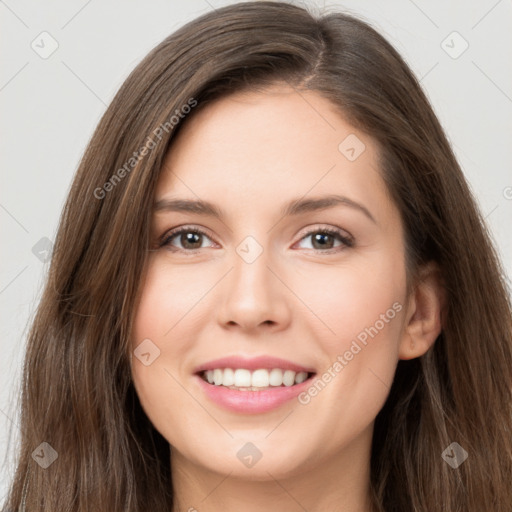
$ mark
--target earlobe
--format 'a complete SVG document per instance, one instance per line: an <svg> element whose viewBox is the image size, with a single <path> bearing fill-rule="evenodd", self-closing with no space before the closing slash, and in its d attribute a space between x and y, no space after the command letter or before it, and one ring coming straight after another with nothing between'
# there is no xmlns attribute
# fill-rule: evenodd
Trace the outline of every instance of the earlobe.
<svg viewBox="0 0 512 512"><path fill-rule="evenodd" d="M445 293L439 269L435 262L430 262L421 268L417 282L410 295L406 315L405 323L399 349L399 359L407 360L419 357L427 352L434 343L442 330L442 313L445 307Z"/></svg>

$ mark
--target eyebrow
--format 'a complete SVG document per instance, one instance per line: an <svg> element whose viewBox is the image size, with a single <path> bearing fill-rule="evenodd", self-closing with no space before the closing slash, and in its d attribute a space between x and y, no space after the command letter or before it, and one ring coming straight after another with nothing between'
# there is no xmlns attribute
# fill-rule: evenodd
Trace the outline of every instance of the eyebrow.
<svg viewBox="0 0 512 512"><path fill-rule="evenodd" d="M317 211L326 209L341 205L348 206L361 212L376 224L375 218L367 208L361 204L349 198L339 195L328 195L323 197L305 199L301 198L295 199L285 204L280 213L282 217L298 215L305 213ZM164 198L159 200L154 203L153 210L156 213L164 211L169 212L185 212L214 217L220 220L226 216L219 207L205 200L196 200Z"/></svg>

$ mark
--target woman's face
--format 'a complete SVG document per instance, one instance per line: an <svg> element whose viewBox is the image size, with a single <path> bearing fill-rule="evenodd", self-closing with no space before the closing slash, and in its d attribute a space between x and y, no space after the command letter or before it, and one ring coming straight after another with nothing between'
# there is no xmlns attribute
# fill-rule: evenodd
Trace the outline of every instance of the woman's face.
<svg viewBox="0 0 512 512"><path fill-rule="evenodd" d="M135 320L132 369L135 386L142 405L151 422L173 447L174 462L258 480L294 474L346 462L368 461L374 419L386 400L400 354L406 308L406 281L402 225L399 213L389 196L378 167L376 142L347 123L324 98L313 92L300 92L277 86L267 92L236 94L211 104L185 124L166 159L156 192L152 231L153 248ZM235 384L239 387L257 386L251 390L228 389ZM218 217L199 202L212 205ZM198 371L206 367L215 370L205 375ZM169 232L184 227L182 234ZM202 378L216 379L210 384Z"/></svg>

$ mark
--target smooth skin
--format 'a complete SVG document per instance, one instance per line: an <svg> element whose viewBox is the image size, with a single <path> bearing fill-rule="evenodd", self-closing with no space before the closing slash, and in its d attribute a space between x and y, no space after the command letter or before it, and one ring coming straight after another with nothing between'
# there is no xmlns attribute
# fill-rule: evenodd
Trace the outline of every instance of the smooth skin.
<svg viewBox="0 0 512 512"><path fill-rule="evenodd" d="M140 402L153 425L170 442L172 478L176 501L173 511L255 511L369 512L369 465L374 421L388 395L398 360L420 357L431 347L441 330L442 288L434 264L422 270L422 280L407 297L403 227L399 212L390 197L377 165L377 143L347 123L330 102L314 92L297 91L278 83L264 92L238 93L212 103L187 121L167 154L154 201L178 198L213 202L225 215L220 219L198 213L160 210L153 215L151 254L135 319L132 348L149 338L161 353L148 367L134 357L131 370ZM228 355L256 356L270 355L315 368L320 377L364 330L371 326L397 302L403 307L305 406L295 399L263 414L243 414L224 409L207 399L192 372L198 365ZM318 198L334 194L346 197L367 209L374 221L359 208L345 204L283 217L281 210L290 200ZM365 150L352 162L339 149L340 142L353 133L365 144ZM249 264L236 251L249 235L261 246L262 254ZM241 462L236 453L249 441L263 454L251 469ZM185 234L168 237L169 230L179 227L197 227L207 232L195 239ZM325 228L336 229L354 242L347 245L335 235L320 235Z"/></svg>

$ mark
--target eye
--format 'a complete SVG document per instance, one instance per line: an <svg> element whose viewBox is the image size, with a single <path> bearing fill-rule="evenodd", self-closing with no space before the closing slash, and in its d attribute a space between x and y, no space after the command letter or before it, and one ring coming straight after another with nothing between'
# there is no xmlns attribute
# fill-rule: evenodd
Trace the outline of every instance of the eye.
<svg viewBox="0 0 512 512"><path fill-rule="evenodd" d="M322 252L339 252L330 250L342 247L341 250L345 247L352 247L354 244L353 238L351 237L343 231L333 228L318 228L310 231L306 235L301 238L300 242L301 242L310 238L311 242L310 247L304 247L309 249L318 250ZM340 242L337 246L335 245L336 241Z"/></svg>
<svg viewBox="0 0 512 512"><path fill-rule="evenodd" d="M165 233L160 242L160 247L166 247L172 250L188 252L204 248L202 245L204 238L210 240L205 231L202 230L196 227L190 227L184 226L170 231L170 232ZM175 240L182 245L177 247L173 243Z"/></svg>
<svg viewBox="0 0 512 512"><path fill-rule="evenodd" d="M193 252L203 248L204 239L211 240L207 233L200 228L184 226L171 230L163 235L159 244L160 247L165 247L172 251L183 252ZM354 244L353 238L341 230L333 228L317 228L306 233L301 239L299 243L310 238L312 242L309 247L301 247L318 251L331 253L337 252L345 247L352 247Z"/></svg>

